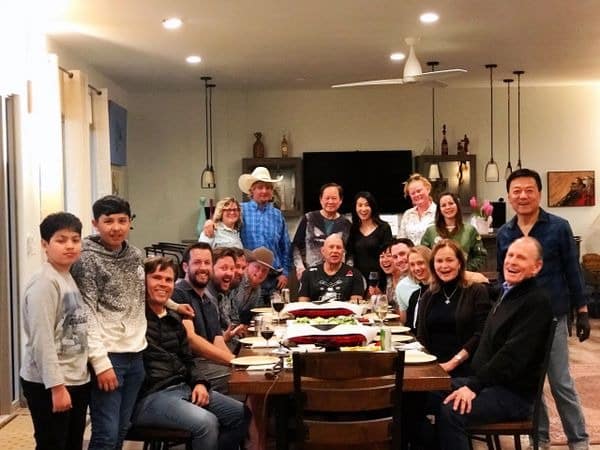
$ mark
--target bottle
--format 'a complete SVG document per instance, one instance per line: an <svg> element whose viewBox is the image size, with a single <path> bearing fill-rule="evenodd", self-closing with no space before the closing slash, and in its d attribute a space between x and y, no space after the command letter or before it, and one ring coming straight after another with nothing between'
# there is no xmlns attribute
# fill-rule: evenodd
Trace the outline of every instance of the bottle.
<svg viewBox="0 0 600 450"><path fill-rule="evenodd" d="M282 158L284 158L288 157L288 141L287 141L285 133L284 132L283 137L281 143L281 154Z"/></svg>
<svg viewBox="0 0 600 450"><path fill-rule="evenodd" d="M443 137L441 144L441 154L444 155L448 155L448 143L446 137L446 126L444 123L442 131Z"/></svg>
<svg viewBox="0 0 600 450"><path fill-rule="evenodd" d="M380 347L381 351L391 351L393 350L392 345L391 334L391 329L388 327L382 326L380 330Z"/></svg>

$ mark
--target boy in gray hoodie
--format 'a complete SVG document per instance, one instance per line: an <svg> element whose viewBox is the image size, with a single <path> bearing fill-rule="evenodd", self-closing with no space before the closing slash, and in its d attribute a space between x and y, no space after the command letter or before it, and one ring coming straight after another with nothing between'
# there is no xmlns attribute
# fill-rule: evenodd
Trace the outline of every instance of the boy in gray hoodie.
<svg viewBox="0 0 600 450"><path fill-rule="evenodd" d="M130 424L130 420L138 392L144 379L142 352L146 347L145 293L143 259L141 251L127 243L132 217L129 203L120 197L109 195L98 199L93 205L93 225L99 234L84 238L81 259L72 267L72 274L80 289L88 315L89 360L94 373L90 403L92 432L89 450L120 449Z"/></svg>

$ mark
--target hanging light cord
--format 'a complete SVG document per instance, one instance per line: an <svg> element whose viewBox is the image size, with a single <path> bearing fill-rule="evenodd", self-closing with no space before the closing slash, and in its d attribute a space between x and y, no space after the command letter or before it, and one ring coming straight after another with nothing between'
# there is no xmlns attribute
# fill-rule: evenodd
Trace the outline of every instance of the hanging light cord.
<svg viewBox="0 0 600 450"><path fill-rule="evenodd" d="M213 131L212 108L212 92L213 88L217 85L211 84L209 86L208 84L209 90L208 89L209 95L209 110L210 114L209 118L210 140L210 169L212 172L213 168Z"/></svg>
<svg viewBox="0 0 600 450"><path fill-rule="evenodd" d="M507 167L512 169L511 166L511 136L510 105L510 84L514 79L505 79L504 81L507 85L507 116L508 124L507 128L508 132L508 143L507 147L508 151L508 163Z"/></svg>
<svg viewBox="0 0 600 450"><path fill-rule="evenodd" d="M493 81L492 72L495 65L490 64L488 66L490 70L490 121L491 125L490 130L490 152L491 158L490 160L493 164L494 160L493 155L494 155L493 140Z"/></svg>
<svg viewBox="0 0 600 450"><path fill-rule="evenodd" d="M520 85L520 80L521 76L525 72L522 70L514 70L513 74L517 75L518 99L518 124L517 122L518 128L518 159L517 166L520 170L522 166L521 157L521 108Z"/></svg>
<svg viewBox="0 0 600 450"><path fill-rule="evenodd" d="M209 93L208 84L208 77L203 77L205 84L205 127L206 133L205 131L206 141L206 163L207 169L209 166L209 121L208 114L209 116L208 103L208 97Z"/></svg>

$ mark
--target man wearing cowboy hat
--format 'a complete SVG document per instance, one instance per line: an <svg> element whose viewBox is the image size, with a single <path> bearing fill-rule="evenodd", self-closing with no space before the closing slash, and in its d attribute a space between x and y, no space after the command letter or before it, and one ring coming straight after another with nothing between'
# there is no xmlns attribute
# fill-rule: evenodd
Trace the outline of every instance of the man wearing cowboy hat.
<svg viewBox="0 0 600 450"><path fill-rule="evenodd" d="M248 265L241 281L239 285L232 293L233 304L237 311L241 324L249 324L252 314L251 309L259 305L262 297L261 292L261 285L266 279L270 272L276 269L272 266L274 258L273 253L268 249L264 247L260 247L246 254Z"/></svg>
<svg viewBox="0 0 600 450"><path fill-rule="evenodd" d="M274 255L272 266L282 272L279 274L270 274L262 285L262 294L263 300L267 305L271 292L275 289L281 289L287 286L289 271L291 267L291 245L286 223L281 211L275 208L272 203L274 184L280 182L283 177L272 178L267 168L259 166L255 168L251 174L243 174L239 177L238 184L242 191L250 196L250 201L242 203L242 215L244 223L241 230L241 238L245 248L252 250L262 247L269 249Z"/></svg>

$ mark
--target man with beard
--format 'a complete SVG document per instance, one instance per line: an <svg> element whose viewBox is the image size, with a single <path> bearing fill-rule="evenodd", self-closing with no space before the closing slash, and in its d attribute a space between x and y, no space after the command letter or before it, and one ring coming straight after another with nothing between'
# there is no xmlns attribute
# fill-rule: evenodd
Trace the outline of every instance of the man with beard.
<svg viewBox="0 0 600 450"><path fill-rule="evenodd" d="M356 302L361 298L364 291L364 282L361 274L356 270L343 262L345 253L343 240L336 234L326 238L321 250L324 262L315 266L311 267L303 273L299 290L299 301L307 301L316 300L325 295L332 295L338 300L348 300Z"/></svg>
<svg viewBox="0 0 600 450"><path fill-rule="evenodd" d="M184 320L183 324L186 330L192 352L197 355L204 374L215 391L227 393L227 385L230 373L229 363L235 356L229 349L224 339L219 320L219 311L215 303L207 296L206 289L213 272L213 257L210 244L199 242L191 245L184 252L182 260L182 267L186 275L176 283L173 299L178 302L190 304L194 310L195 315L193 320Z"/></svg>
<svg viewBox="0 0 600 450"><path fill-rule="evenodd" d="M212 277L205 290L205 294L217 307L219 311L220 326L223 333L223 337L229 348L233 351L237 346L237 336L244 336L246 326L239 324L239 320L235 323L230 320L232 303L229 295L235 275L235 254L231 248L220 247L213 250L213 272Z"/></svg>

